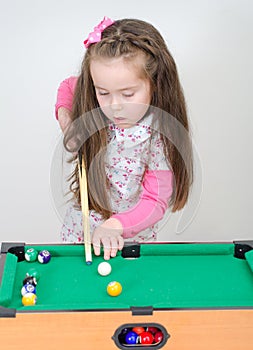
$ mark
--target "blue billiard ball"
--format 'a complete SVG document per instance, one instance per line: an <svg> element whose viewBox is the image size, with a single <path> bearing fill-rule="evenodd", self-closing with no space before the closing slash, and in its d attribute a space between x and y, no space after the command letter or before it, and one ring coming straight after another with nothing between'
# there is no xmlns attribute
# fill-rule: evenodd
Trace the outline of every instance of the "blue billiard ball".
<svg viewBox="0 0 253 350"><path fill-rule="evenodd" d="M137 343L138 335L138 334L132 331L130 331L126 334L125 339L126 344L135 344Z"/></svg>
<svg viewBox="0 0 253 350"><path fill-rule="evenodd" d="M21 295L23 296L28 293L31 293L36 294L36 289L34 285L27 283L29 284L24 285L21 290Z"/></svg>
<svg viewBox="0 0 253 350"><path fill-rule="evenodd" d="M51 258L51 256L50 252L46 250L43 250L39 252L38 257L38 261L43 264L45 264L49 262Z"/></svg>

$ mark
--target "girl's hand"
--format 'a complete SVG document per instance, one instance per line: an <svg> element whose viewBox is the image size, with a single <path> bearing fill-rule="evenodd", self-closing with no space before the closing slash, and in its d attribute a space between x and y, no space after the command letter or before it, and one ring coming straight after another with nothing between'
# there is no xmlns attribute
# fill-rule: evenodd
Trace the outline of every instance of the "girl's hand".
<svg viewBox="0 0 253 350"><path fill-rule="evenodd" d="M100 255L100 248L102 243L104 250L104 260L108 260L112 257L116 256L118 250L122 250L124 244L124 240L122 236L123 232L123 227L119 220L113 218L109 218L109 219L95 229L92 236L92 242L94 250L95 255Z"/></svg>

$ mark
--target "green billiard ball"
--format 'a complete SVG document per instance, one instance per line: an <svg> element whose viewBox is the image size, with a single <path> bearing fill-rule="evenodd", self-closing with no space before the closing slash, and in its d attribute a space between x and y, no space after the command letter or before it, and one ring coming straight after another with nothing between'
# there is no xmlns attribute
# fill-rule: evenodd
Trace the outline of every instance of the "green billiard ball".
<svg viewBox="0 0 253 350"><path fill-rule="evenodd" d="M25 259L29 262L34 262L36 261L38 256L38 252L33 248L28 249L25 253Z"/></svg>
<svg viewBox="0 0 253 350"><path fill-rule="evenodd" d="M28 277L32 277L36 278L37 281L39 281L41 275L38 270L34 268L31 268L27 271L26 276Z"/></svg>

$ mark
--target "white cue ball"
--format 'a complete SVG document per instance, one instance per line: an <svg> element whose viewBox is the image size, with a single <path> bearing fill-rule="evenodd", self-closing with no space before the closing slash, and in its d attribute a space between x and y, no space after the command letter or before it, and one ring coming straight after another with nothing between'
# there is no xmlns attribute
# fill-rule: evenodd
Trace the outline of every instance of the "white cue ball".
<svg viewBox="0 0 253 350"><path fill-rule="evenodd" d="M107 262L101 262L98 266L98 273L102 276L106 276L110 274L112 269L110 264Z"/></svg>

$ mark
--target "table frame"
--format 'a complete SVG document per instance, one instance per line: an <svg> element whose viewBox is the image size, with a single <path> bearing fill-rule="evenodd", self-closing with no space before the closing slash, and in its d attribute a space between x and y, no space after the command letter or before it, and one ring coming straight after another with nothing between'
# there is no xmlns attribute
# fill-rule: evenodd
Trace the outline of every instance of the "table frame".
<svg viewBox="0 0 253 350"><path fill-rule="evenodd" d="M167 330L169 337L161 348L171 350L239 350L253 350L253 307L246 308L178 309L160 309L153 310L152 308L123 310L99 310L89 311L83 310L71 311L21 312L6 308L0 308L0 344L6 350L16 349L25 350L29 344L40 350L44 349L46 344L48 350L57 348L81 350L85 349L94 350L100 349L107 350L119 349L113 339L116 329L125 324L160 324ZM243 259L246 252L253 249L253 241L237 241L235 252L238 258ZM1 248L0 263L0 283L1 281L1 269L4 265L6 252L13 250L15 246L24 247L25 244L4 243ZM17 253L22 260L22 248ZM144 349L157 349L149 346ZM128 347L128 349L137 349L137 347Z"/></svg>

